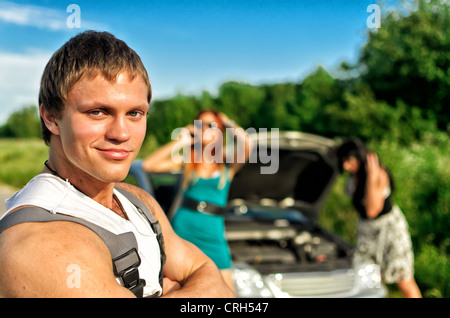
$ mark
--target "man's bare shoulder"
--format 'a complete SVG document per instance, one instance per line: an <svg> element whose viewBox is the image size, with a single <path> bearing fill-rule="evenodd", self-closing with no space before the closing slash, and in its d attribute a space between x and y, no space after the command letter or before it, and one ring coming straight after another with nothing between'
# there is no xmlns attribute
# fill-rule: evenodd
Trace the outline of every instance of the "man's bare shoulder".
<svg viewBox="0 0 450 318"><path fill-rule="evenodd" d="M116 282L112 270L110 253L103 241L93 232L84 226L71 222L54 221L56 222L30 223L18 224L6 230L0 234L0 290L0 296L9 297L75 297L98 296L108 291L109 284ZM106 288L97 294L97 289L102 286ZM98 286L93 286L99 282L103 282Z"/></svg>

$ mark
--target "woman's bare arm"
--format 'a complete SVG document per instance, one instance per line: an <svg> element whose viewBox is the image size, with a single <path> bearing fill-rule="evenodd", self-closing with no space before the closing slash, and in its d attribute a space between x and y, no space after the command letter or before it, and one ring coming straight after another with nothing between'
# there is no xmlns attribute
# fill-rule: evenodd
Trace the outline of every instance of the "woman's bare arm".
<svg viewBox="0 0 450 318"><path fill-rule="evenodd" d="M389 185L389 177L387 173L384 168L380 166L377 155L373 153L369 153L367 156L367 165L366 169L367 173L366 185L365 202L366 214L368 218L375 218L382 211L385 199L385 190Z"/></svg>

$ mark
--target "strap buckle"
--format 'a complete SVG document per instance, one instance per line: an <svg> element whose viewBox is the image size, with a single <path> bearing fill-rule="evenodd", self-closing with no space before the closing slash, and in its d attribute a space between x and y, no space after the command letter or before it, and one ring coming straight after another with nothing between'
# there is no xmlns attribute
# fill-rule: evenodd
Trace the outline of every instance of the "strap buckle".
<svg viewBox="0 0 450 318"><path fill-rule="evenodd" d="M133 248L125 253L113 259L113 270L115 276L121 278L123 283L125 287L129 289L138 297L142 297L143 293L143 288L145 285L145 280L141 279L140 280L138 268L141 263L141 260L138 253L136 248Z"/></svg>

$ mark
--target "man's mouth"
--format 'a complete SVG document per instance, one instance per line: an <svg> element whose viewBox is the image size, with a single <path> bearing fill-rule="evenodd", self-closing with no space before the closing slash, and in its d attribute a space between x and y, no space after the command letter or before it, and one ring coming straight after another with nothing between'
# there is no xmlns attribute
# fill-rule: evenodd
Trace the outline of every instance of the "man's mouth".
<svg viewBox="0 0 450 318"><path fill-rule="evenodd" d="M123 160L129 157L130 151L122 149L113 148L109 148L107 149L98 149L104 156L110 159L117 160Z"/></svg>

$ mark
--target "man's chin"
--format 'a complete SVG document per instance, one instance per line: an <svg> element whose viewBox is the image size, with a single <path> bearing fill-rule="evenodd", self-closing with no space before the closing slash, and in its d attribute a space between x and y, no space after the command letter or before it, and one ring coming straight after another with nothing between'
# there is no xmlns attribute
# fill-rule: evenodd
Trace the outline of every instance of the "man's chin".
<svg viewBox="0 0 450 318"><path fill-rule="evenodd" d="M97 174L97 179L98 179L106 183L116 183L123 182L128 175L129 170L129 166L127 164L126 168L124 167L119 168L121 169L113 169L103 170L103 173L99 174Z"/></svg>
<svg viewBox="0 0 450 318"><path fill-rule="evenodd" d="M128 175L128 171L127 173L121 173L111 174L107 176L105 176L105 178L103 181L111 183L119 183L124 181Z"/></svg>

